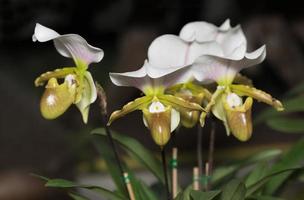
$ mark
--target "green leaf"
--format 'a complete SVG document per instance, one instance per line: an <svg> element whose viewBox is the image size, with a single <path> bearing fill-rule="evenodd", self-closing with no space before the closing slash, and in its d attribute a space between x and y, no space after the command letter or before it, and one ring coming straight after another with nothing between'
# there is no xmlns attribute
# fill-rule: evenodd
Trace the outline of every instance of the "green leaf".
<svg viewBox="0 0 304 200"><path fill-rule="evenodd" d="M161 166L162 166L160 161L158 160L140 143L137 140L127 136L121 135L117 133L112 131L113 137L113 139L119 143L124 149L126 149L130 156L131 156L145 166L158 178L160 182L164 183L163 172ZM91 132L92 134L96 134L101 136L105 136L107 135L104 128L99 128L97 129L96 129Z"/></svg>
<svg viewBox="0 0 304 200"><path fill-rule="evenodd" d="M89 200L89 199L85 197L75 193L70 192L72 193L69 193L69 196L74 200Z"/></svg>
<svg viewBox="0 0 304 200"><path fill-rule="evenodd" d="M284 200L284 199L276 197L268 196L262 196L254 195L256 196L251 196L246 199L251 200Z"/></svg>
<svg viewBox="0 0 304 200"><path fill-rule="evenodd" d="M247 187L254 184L256 182L265 176L269 168L269 167L268 163L264 162L260 162L262 163L257 164L252 171L248 176L245 181L245 184Z"/></svg>
<svg viewBox="0 0 304 200"><path fill-rule="evenodd" d="M125 184L122 177L120 170L117 164L116 163L115 157L112 149L108 144L109 142L107 137L100 137L98 138L93 138L93 143L97 150L100 154L103 159L105 160L108 172L109 172L116 186L118 192L119 192L125 196L127 196L128 195L126 190L125 188Z"/></svg>
<svg viewBox="0 0 304 200"><path fill-rule="evenodd" d="M237 179L234 179L229 182L223 187L221 196L221 200L244 200L246 193L246 188L244 183Z"/></svg>
<svg viewBox="0 0 304 200"><path fill-rule="evenodd" d="M221 193L221 191L220 190L210 191L204 192L200 191L196 191L192 190L190 193L191 196L193 200L211 200L213 199Z"/></svg>
<svg viewBox="0 0 304 200"><path fill-rule="evenodd" d="M191 198L190 194L193 188L191 183L184 191L180 191L177 196L174 200L191 200Z"/></svg>
<svg viewBox="0 0 304 200"><path fill-rule="evenodd" d="M273 118L266 121L267 125L271 128L275 130L287 133L304 133L304 119L292 119L280 117L276 118Z"/></svg>
<svg viewBox="0 0 304 200"><path fill-rule="evenodd" d="M296 85L298 86L296 86L287 92L286 96L291 96L296 95L300 93L303 93L304 91L304 82L303 82L299 84Z"/></svg>
<svg viewBox="0 0 304 200"><path fill-rule="evenodd" d="M298 142L284 155L283 156L280 161L273 165L270 172L275 172L289 168L293 168L297 167L302 164L303 164L304 146L304 140L303 138ZM273 178L272 180L268 182L265 188L265 194L273 194L286 180L292 173L292 171L290 171L282 174Z"/></svg>
<svg viewBox="0 0 304 200"><path fill-rule="evenodd" d="M46 182L45 186L48 187L66 188L81 187L85 187L87 186L82 186L78 184L68 180L62 179L50 179Z"/></svg>
<svg viewBox="0 0 304 200"><path fill-rule="evenodd" d="M91 185L84 185L76 183L73 182L68 180L62 179L51 179L44 177L41 176L40 178L44 180L47 180L45 186L48 187L53 187L66 189L73 188L81 188L89 190L100 194L104 197L108 198L112 200L125 200L125 197L121 195L99 186Z"/></svg>
<svg viewBox="0 0 304 200"><path fill-rule="evenodd" d="M255 192L262 188L266 183L276 176L281 175L279 174L284 174L286 172L290 173L298 169L301 169L299 168L288 168L290 169L286 169L275 172L268 175L264 177L258 181L256 182L252 185L251 185L247 188L246 197L250 196L251 195Z"/></svg>
<svg viewBox="0 0 304 200"><path fill-rule="evenodd" d="M245 167L254 163L266 160L269 160L281 154L282 151L278 149L271 149L261 152L257 153L243 160L237 162L229 166L224 166L216 168L213 173L211 180L213 185L216 184L217 184L224 179L232 175L237 172L237 170L243 167Z"/></svg>
<svg viewBox="0 0 304 200"><path fill-rule="evenodd" d="M132 181L132 185L136 194L137 198L135 199L155 200L157 200L159 199L150 188L141 181L136 179L133 179Z"/></svg>

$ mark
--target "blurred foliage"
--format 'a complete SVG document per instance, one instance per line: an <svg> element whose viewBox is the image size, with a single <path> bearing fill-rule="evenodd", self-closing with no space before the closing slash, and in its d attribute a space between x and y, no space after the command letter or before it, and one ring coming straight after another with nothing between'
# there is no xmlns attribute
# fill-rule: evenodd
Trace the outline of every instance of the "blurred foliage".
<svg viewBox="0 0 304 200"><path fill-rule="evenodd" d="M302 175L299 172L303 169L304 137L286 152L283 155L279 149L270 149L263 151L241 160L235 161L229 165L216 167L209 185L213 187L211 191L194 191L191 183L183 190L181 188L175 200L198 200L202 199L207 200L268 200L278 200L282 198L273 196L273 195L280 196L284 188L289 186L285 183L292 181L298 181ZM43 177L39 177L46 181L45 187L53 187L62 188L68 190L70 197L76 200L84 200L89 199L77 193L79 187L96 193L108 199L119 200L128 199L128 195L124 188L123 181L118 168L114 161L113 153L106 141L106 134L104 128L99 128L92 131L94 144L106 161L108 171L111 175L116 185L116 191L109 191L108 189L93 185L82 185L67 180L59 179L50 179ZM136 139L117 133L113 133L114 139L132 158L136 160L156 177L158 181L157 185L164 185L163 174L160 168L160 160L140 143ZM159 199L164 199L165 193L164 187L160 190L155 187L149 187L138 178L134 176L133 172L125 164L124 169L129 173L136 199L154 200ZM249 168L253 169L248 171Z"/></svg>

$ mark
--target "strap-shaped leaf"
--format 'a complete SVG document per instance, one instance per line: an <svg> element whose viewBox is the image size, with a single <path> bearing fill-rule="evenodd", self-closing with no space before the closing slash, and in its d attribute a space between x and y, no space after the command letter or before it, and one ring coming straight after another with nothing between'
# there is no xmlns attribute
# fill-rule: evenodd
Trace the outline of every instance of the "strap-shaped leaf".
<svg viewBox="0 0 304 200"><path fill-rule="evenodd" d="M303 169L298 167L299 168L290 168L277 171L270 174L269 174L258 181L251 185L247 188L246 197L250 196L251 195L255 192L262 188L266 183L272 179L272 178L281 174L288 173L292 172L296 170Z"/></svg>
<svg viewBox="0 0 304 200"><path fill-rule="evenodd" d="M53 71L49 71L40 75L35 81L35 86L41 86L43 85L45 81L47 81L51 78L64 78L69 74L75 74L77 69L74 67L67 67L63 68L57 69Z"/></svg>
<svg viewBox="0 0 304 200"><path fill-rule="evenodd" d="M115 111L112 113L108 122L108 126L109 125L114 121L126 115L127 114L136 110L140 110L147 106L148 103L150 103L153 97L151 96L145 96L135 99L135 100L128 103L120 110Z"/></svg>
<svg viewBox="0 0 304 200"><path fill-rule="evenodd" d="M140 163L141 163L145 166L158 178L160 182L164 183L163 172L161 166L161 162L154 157L152 153L145 148L142 144L135 139L124 135L113 132L113 139L120 144L123 148L127 150L127 153L135 159ZM97 128L99 129L95 129L90 133L95 134L102 136L107 136L105 129L101 128Z"/></svg>
<svg viewBox="0 0 304 200"><path fill-rule="evenodd" d="M157 98L162 102L167 105L171 105L174 109L178 110L182 109L191 110L203 111L204 109L198 104L187 101L182 98L171 95L158 95Z"/></svg>
<svg viewBox="0 0 304 200"><path fill-rule="evenodd" d="M245 199L246 189L245 185L242 181L235 179L234 179L230 181L223 187L221 195L221 200L243 200Z"/></svg>
<svg viewBox="0 0 304 200"><path fill-rule="evenodd" d="M45 187L63 188L67 189L72 188L81 188L89 190L100 194L104 197L108 198L112 200L123 200L126 198L122 196L102 187L93 185L84 185L73 182L68 180L62 179L51 179L37 175L33 175L46 181Z"/></svg>
<svg viewBox="0 0 304 200"><path fill-rule="evenodd" d="M88 198L81 195L77 194L73 192L70 192L69 195L73 200L90 200Z"/></svg>
<svg viewBox="0 0 304 200"><path fill-rule="evenodd" d="M194 200L211 200L213 199L221 193L221 191L220 190L208 191L205 192L192 190L190 194L193 199Z"/></svg>
<svg viewBox="0 0 304 200"><path fill-rule="evenodd" d="M263 102L272 106L279 111L285 110L281 102L278 100L274 98L269 94L261 90L256 89L256 88L245 85L237 85L232 84L230 87L232 91L241 96L249 96L259 101Z"/></svg>
<svg viewBox="0 0 304 200"><path fill-rule="evenodd" d="M268 126L275 130L287 133L304 133L304 119L295 119L284 117L275 117L277 118L273 118L266 121L268 122L266 122Z"/></svg>

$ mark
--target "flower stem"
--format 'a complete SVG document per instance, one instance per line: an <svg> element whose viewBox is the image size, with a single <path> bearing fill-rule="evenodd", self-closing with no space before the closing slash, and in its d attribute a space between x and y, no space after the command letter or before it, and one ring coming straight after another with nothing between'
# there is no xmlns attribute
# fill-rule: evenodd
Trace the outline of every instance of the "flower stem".
<svg viewBox="0 0 304 200"><path fill-rule="evenodd" d="M202 128L198 123L197 128L197 158L199 173L200 177L203 173L203 166L202 151L202 137L203 131L202 133Z"/></svg>
<svg viewBox="0 0 304 200"><path fill-rule="evenodd" d="M122 163L119 156L112 134L108 126L107 125L108 116L107 113L107 100L105 92L101 86L101 85L96 82L97 95L99 99L99 105L101 109L101 118L102 124L105 128L106 132L108 138L112 149L114 153L114 157L120 172L121 176L121 180L123 184L125 187L125 192L128 193L128 190L126 184L124 184L124 175L125 173L122 166Z"/></svg>
<svg viewBox="0 0 304 200"><path fill-rule="evenodd" d="M215 136L215 122L212 122L211 125L211 130L209 140L209 144L208 161L208 171L207 169L208 173L207 176L212 176L213 167L214 153ZM208 189L210 189L210 184L208 184Z"/></svg>
<svg viewBox="0 0 304 200"><path fill-rule="evenodd" d="M161 150L161 154L162 160L163 168L165 183L166 190L167 200L171 200L171 195L169 190L168 175L167 168L167 166L166 155L164 146Z"/></svg>

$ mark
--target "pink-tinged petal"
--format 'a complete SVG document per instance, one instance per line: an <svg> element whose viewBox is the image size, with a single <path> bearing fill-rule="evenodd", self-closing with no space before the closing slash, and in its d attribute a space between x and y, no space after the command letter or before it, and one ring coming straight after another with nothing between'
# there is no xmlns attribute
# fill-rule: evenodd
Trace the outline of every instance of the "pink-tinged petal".
<svg viewBox="0 0 304 200"><path fill-rule="evenodd" d="M146 61L142 68L136 71L121 73L110 73L110 78L113 83L118 86L125 86L134 87L144 92L147 87L161 87L165 88L169 86L189 80L192 75L188 67L184 68L180 67L171 67L165 68L152 66L149 62Z"/></svg>
<svg viewBox="0 0 304 200"><path fill-rule="evenodd" d="M200 21L198 22L192 22L185 25L181 30L179 36L184 40L188 42L192 42L195 41L199 42L214 41L218 34L218 27L210 23Z"/></svg>
<svg viewBox="0 0 304 200"><path fill-rule="evenodd" d="M243 69L260 63L265 59L266 54L266 50L265 46L263 46L251 53L246 53L242 59L238 60L234 60L227 58L223 57L209 56L202 56L197 59L193 65L191 69L194 76L198 81L206 82L211 81L215 81L221 84L230 84L238 72Z"/></svg>
<svg viewBox="0 0 304 200"><path fill-rule="evenodd" d="M209 42L200 43L194 42L191 43L183 41L182 39L174 35L164 35L155 39L151 44L148 51L148 57L149 63L153 66L162 68L175 67L180 67L189 65L193 63L196 58L202 55L209 55L224 56L223 52L220 45L216 42L213 41Z"/></svg>
<svg viewBox="0 0 304 200"><path fill-rule="evenodd" d="M79 35L75 34L71 34L61 35L51 29L46 27L36 23L36 25L33 37L33 41L45 42L53 39L55 47L59 53L63 56L68 57L73 59L77 66L81 66L85 65L86 66L93 62L95 63L100 62L104 55L104 53L102 49L89 45L84 38Z"/></svg>
<svg viewBox="0 0 304 200"><path fill-rule="evenodd" d="M239 25L227 31L219 37L218 37L216 41L219 43L222 49L225 56L230 58L234 60L240 59L244 57L245 53L246 53L247 43L245 36L241 28Z"/></svg>

